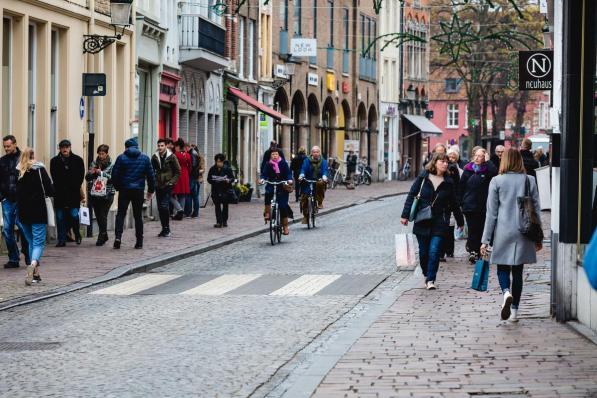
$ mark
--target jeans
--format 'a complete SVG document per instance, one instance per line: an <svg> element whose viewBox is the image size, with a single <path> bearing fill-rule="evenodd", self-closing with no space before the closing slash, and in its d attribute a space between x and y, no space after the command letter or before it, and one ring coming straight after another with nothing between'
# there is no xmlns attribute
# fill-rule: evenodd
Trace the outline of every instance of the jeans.
<svg viewBox="0 0 597 398"><path fill-rule="evenodd" d="M184 210L186 216L199 217L200 201L199 197L200 193L200 188L201 184L194 178L190 178L190 193L186 199L185 203Z"/></svg>
<svg viewBox="0 0 597 398"><path fill-rule="evenodd" d="M31 260L31 262L35 261L39 263L44 251L46 240L46 224L23 224L23 231L29 244L29 253Z"/></svg>
<svg viewBox="0 0 597 398"><path fill-rule="evenodd" d="M132 204L133 213L135 224L136 239L139 241L143 239L143 224L142 213L144 198L144 190L122 190L119 192L118 203L118 208L116 217L115 236L116 240L121 240L123 232L125 219L129 205Z"/></svg>
<svg viewBox="0 0 597 398"><path fill-rule="evenodd" d="M19 263L20 259L20 254L14 233L14 227L16 224L21 232L21 241L22 251L25 256L26 263L30 265L28 242L23 231L23 226L18 217L18 210L16 202L12 202L7 199L2 202L2 211L4 224L3 225L3 234L8 250L9 262L14 263Z"/></svg>
<svg viewBox="0 0 597 398"><path fill-rule="evenodd" d="M227 223L228 217L228 203L223 202L225 201L218 200L214 198L215 211L216 215L217 224L222 224Z"/></svg>
<svg viewBox="0 0 597 398"><path fill-rule="evenodd" d="M170 202L174 211L175 214L181 211L184 211L185 205L185 200L187 195L181 194L172 194L170 198Z"/></svg>
<svg viewBox="0 0 597 398"><path fill-rule="evenodd" d="M440 252L442 247L443 236L430 236L416 235L419 247L419 253L420 263L423 273L426 278L426 281L435 281L439 265Z"/></svg>
<svg viewBox="0 0 597 398"><path fill-rule="evenodd" d="M510 273L512 273L512 291L511 291L513 298L512 308L517 309L519 306L523 285L523 265L517 265L513 266L507 265L497 265L497 274L500 286L503 291L510 290Z"/></svg>
<svg viewBox="0 0 597 398"><path fill-rule="evenodd" d="M67 231L72 228L74 232L76 238L80 238L79 221L79 208L58 208L55 210L55 214L57 229L57 237L59 243L65 243Z"/></svg>
<svg viewBox="0 0 597 398"><path fill-rule="evenodd" d="M114 198L113 195L105 198L93 197L91 201L98 225L99 231L100 236L107 236L107 220L111 206L112 206Z"/></svg>
<svg viewBox="0 0 597 398"><path fill-rule="evenodd" d="M156 195L158 211L161 224L163 231L170 231L169 222L169 218L170 214L169 207L171 198L172 188L171 186L160 188L156 189Z"/></svg>
<svg viewBox="0 0 597 398"><path fill-rule="evenodd" d="M472 213L465 213L465 216L468 227L468 237L466 245L466 248L469 253L472 252L479 254L480 252L481 241L483 233L486 215L486 212L474 212Z"/></svg>

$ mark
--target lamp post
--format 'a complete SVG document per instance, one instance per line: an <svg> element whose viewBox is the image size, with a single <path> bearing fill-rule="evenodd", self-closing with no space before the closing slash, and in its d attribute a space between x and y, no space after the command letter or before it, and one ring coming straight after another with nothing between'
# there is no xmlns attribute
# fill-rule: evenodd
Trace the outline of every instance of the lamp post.
<svg viewBox="0 0 597 398"><path fill-rule="evenodd" d="M83 48L83 53L95 54L100 52L116 41L121 39L124 33L125 28L131 25L131 20L130 18L133 0L110 0L110 6L111 24L114 29L114 35L110 36L104 35L84 35ZM88 133L89 135L87 152L88 160L88 166L90 166L94 155L94 95L88 95ZM93 223L91 222L87 229L87 236L91 237L93 233L92 227ZM93 220L92 207L90 206L89 210L90 220ZM101 95L105 95L105 90L102 91Z"/></svg>
<svg viewBox="0 0 597 398"><path fill-rule="evenodd" d="M83 52L93 54L98 53L116 41L121 39L124 32L125 28L131 25L130 17L133 0L110 0L111 24L114 29L114 35L110 36L106 35L84 35L85 39L83 43ZM120 32L117 30L120 28Z"/></svg>

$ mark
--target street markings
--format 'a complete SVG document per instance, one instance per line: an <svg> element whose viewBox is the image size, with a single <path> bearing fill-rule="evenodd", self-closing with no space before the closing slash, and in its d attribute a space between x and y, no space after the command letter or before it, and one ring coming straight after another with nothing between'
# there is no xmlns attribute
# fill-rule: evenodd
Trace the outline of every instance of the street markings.
<svg viewBox="0 0 597 398"><path fill-rule="evenodd" d="M349 274L345 275L331 274L308 275L285 274L230 274L218 275L208 274L166 275L157 273L144 275L91 293L101 295L180 295L191 296L256 295L278 297L305 297L334 295L353 296L363 296L372 290L387 277L387 275L373 274Z"/></svg>
<svg viewBox="0 0 597 398"><path fill-rule="evenodd" d="M160 274L148 274L102 289L92 292L92 294L105 295L131 295L165 283L181 277L180 275Z"/></svg>
<svg viewBox="0 0 597 398"><path fill-rule="evenodd" d="M340 275L303 275L279 289L271 293L272 296L312 296L342 276Z"/></svg>
<svg viewBox="0 0 597 398"><path fill-rule="evenodd" d="M217 278L181 293L184 295L221 295L238 288L260 277L262 275L223 275Z"/></svg>

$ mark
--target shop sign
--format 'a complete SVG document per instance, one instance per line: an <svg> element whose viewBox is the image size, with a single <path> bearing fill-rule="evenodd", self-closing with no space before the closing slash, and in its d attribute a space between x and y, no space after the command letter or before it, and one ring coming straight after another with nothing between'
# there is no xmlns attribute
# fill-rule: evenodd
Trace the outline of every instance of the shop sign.
<svg viewBox="0 0 597 398"><path fill-rule="evenodd" d="M336 85L335 76L333 72L327 72L326 77L326 86L327 90L331 92L335 91L336 87Z"/></svg>
<svg viewBox="0 0 597 398"><path fill-rule="evenodd" d="M290 52L293 57L312 57L317 56L317 39L299 38L291 38L291 48Z"/></svg>
<svg viewBox="0 0 597 398"><path fill-rule="evenodd" d="M275 76L281 78L287 78L285 65L277 64L275 65L274 74Z"/></svg>
<svg viewBox="0 0 597 398"><path fill-rule="evenodd" d="M519 90L551 90L553 86L553 51L545 50L539 51L519 51Z"/></svg>
<svg viewBox="0 0 597 398"><path fill-rule="evenodd" d="M396 107L393 105L388 105L387 109L385 114L389 116L392 116L396 114Z"/></svg>
<svg viewBox="0 0 597 398"><path fill-rule="evenodd" d="M308 73L308 85L313 86L318 86L319 84L319 76L315 73Z"/></svg>
<svg viewBox="0 0 597 398"><path fill-rule="evenodd" d="M350 92L350 86L349 82L345 81L343 81L342 84L342 93L347 94Z"/></svg>

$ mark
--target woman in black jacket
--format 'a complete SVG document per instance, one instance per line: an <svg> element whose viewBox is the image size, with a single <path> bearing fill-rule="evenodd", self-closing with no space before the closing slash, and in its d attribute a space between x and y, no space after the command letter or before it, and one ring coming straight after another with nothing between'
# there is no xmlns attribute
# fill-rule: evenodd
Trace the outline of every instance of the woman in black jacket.
<svg viewBox="0 0 597 398"><path fill-rule="evenodd" d="M293 215L289 205L289 196L288 187L292 187L293 182L291 169L285 160L280 157L277 149L272 149L270 159L266 164L265 168L261 171L260 182L262 185L265 181L274 182L286 182L288 185L279 185L276 189L276 199L280 213L284 236L289 234L288 217ZM264 214L266 223L270 220L271 208L271 204L274 194L274 186L269 184L266 187Z"/></svg>
<svg viewBox="0 0 597 398"><path fill-rule="evenodd" d="M486 161L486 151L482 148L476 150L473 155L473 161L466 165L460 180L460 196L462 211L465 215L468 227L468 236L466 248L469 253L469 260L472 264L478 259L481 245L481 240L485 223L487 200L490 180L498 174L492 162Z"/></svg>
<svg viewBox="0 0 597 398"><path fill-rule="evenodd" d="M228 204L229 199L227 193L232 187L231 185L234 180L234 176L229 166L225 165L225 161L226 159L224 154L218 154L214 156L215 165L211 167L208 173L208 182L212 187L211 195L215 206L216 220L215 228L227 227L228 213Z"/></svg>
<svg viewBox="0 0 597 398"><path fill-rule="evenodd" d="M23 231L29 244L29 248L31 263L27 268L27 275L25 281L25 285L30 285L41 281L39 270L39 263L45 247L46 239L46 229L48 222L48 217L45 198L54 196L54 190L52 182L43 164L34 160L34 149L26 148L22 153L18 166L19 176L17 183L17 202L20 222L23 226Z"/></svg>
<svg viewBox="0 0 597 398"><path fill-rule="evenodd" d="M426 167L424 172L415 180L407 197L400 222L404 225L408 225L411 207L416 196L420 197L417 212L419 216L424 213L426 207L431 206L431 218L414 222L413 232L418 239L420 264L424 275L427 289L431 290L435 289L435 280L439 265L439 258L443 241L450 231L450 217L453 212L459 228L463 227L464 221L458 205L453 181L448 174L448 156L442 153L436 153Z"/></svg>

